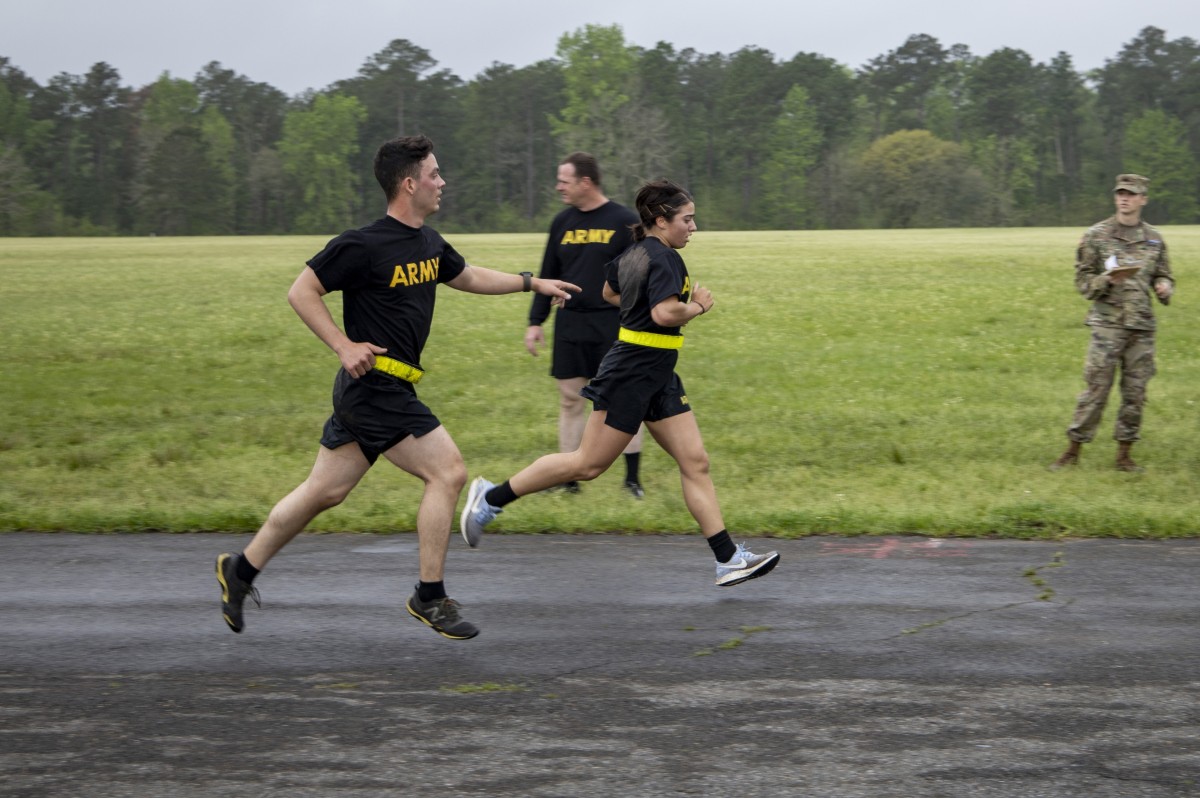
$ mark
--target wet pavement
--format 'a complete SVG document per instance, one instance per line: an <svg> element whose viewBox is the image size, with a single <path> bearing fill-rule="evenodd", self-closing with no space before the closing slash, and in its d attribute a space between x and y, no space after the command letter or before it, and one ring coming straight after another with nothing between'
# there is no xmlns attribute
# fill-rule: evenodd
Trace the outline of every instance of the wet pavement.
<svg viewBox="0 0 1200 798"><path fill-rule="evenodd" d="M472 641L447 641L408 616L402 606L416 579L415 535L301 535L258 578L264 608L247 607L247 632L232 635L221 620L212 560L222 551L240 549L250 537L214 534L77 535L8 533L0 536L0 796L169 797L238 796L719 796L1124 798L1200 795L1200 541L1093 540L1045 542L876 537L749 540L752 550L778 549L783 561L771 575L731 588L714 587L710 553L699 536L489 536L476 551L452 542L446 585L483 632Z"/></svg>

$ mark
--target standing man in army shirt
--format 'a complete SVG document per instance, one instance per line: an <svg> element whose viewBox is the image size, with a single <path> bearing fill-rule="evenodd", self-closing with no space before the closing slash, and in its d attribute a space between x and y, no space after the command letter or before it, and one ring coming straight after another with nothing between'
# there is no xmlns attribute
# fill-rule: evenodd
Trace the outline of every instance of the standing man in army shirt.
<svg viewBox="0 0 1200 798"><path fill-rule="evenodd" d="M1093 301L1085 322L1092 330L1084 368L1085 390L1079 395L1074 415L1067 432L1069 447L1051 466L1052 471L1078 463L1081 445L1093 440L1119 365L1121 401L1113 435L1118 444L1116 467L1123 471L1141 471L1129 453L1139 435L1148 382L1155 373L1155 322L1153 300L1166 305L1175 290L1166 244L1158 230L1141 220L1142 208L1147 204L1149 179L1135 174L1118 175L1114 191L1115 215L1091 227L1084 235L1077 251L1074 285L1084 298Z"/></svg>
<svg viewBox="0 0 1200 798"><path fill-rule="evenodd" d="M601 298L606 266L633 243L632 228L640 222L635 212L607 198L602 189L600 171L595 156L577 151L567 156L557 168L556 189L566 207L552 221L540 273L541 279L562 279L581 286L583 292L559 308L555 317L551 375L556 378L559 395L559 451L572 452L579 448L586 422L587 403L580 392L596 374L601 361L616 339L619 326L619 310ZM551 298L539 295L533 298L524 344L534 357L546 341L542 326L551 313ZM624 489L638 500L644 496L638 468L645 430L640 428L624 452L626 469ZM573 494L581 490L575 481L559 487Z"/></svg>

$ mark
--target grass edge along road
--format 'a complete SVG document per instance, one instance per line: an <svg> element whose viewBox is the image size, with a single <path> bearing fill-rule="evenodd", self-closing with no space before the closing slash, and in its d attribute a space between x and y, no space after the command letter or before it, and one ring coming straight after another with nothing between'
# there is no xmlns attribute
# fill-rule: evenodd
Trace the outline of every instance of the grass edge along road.
<svg viewBox="0 0 1200 798"><path fill-rule="evenodd" d="M888 231L700 232L685 252L694 279L714 290L716 310L688 327L679 370L700 420L727 522L734 533L782 536L867 533L1026 537L1087 536L1194 537L1200 490L1195 418L1200 394L1200 321L1191 310L1200 227L1164 227L1180 289L1170 307L1159 309L1158 374L1151 383L1142 440L1133 452L1147 472L1127 475L1112 469L1114 395L1098 436L1076 469L1051 475L1044 468L1058 454L1081 379L1087 304L1072 289L1073 252L1082 230L1071 228ZM0 352L5 423L0 430L0 530L254 530L275 501L307 474L325 416L336 359L297 319L284 298L292 279L328 237L171 238L167 239L0 239ZM453 434L472 474L501 479L556 446L556 403L547 354L531 359L521 344L530 297L479 298L442 288L419 393ZM511 506L495 525L499 532L583 531L692 532L671 461L651 443L643 460L647 499L635 503L621 494L619 469L586 486L580 496L537 496ZM314 531L411 531L421 485L391 468L376 468L346 503L317 519ZM538 267L542 235L448 235L469 261L513 272Z"/></svg>

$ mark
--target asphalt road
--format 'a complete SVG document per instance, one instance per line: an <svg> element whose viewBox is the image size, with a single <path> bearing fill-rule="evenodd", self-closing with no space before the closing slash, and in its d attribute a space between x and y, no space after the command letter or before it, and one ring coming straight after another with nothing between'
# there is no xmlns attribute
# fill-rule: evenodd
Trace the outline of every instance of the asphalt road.
<svg viewBox="0 0 1200 798"><path fill-rule="evenodd" d="M246 633L232 635L220 619L213 560L220 551L241 549L245 536L4 534L0 540L0 796L172 797L233 796L376 798L380 796L719 796L1123 798L1200 795L1200 542L934 540L914 537L751 540L752 548L780 550L782 563L771 575L731 588L715 588L709 552L698 536L490 536L477 551L454 542L446 584L482 632L474 641L447 641L406 615L401 605L416 579L414 536L302 535L259 578L264 607L248 607Z"/></svg>

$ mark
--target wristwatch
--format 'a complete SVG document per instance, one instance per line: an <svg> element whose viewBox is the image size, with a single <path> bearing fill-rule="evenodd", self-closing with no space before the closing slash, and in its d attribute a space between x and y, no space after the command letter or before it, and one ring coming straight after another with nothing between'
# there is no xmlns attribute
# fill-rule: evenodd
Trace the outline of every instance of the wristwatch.
<svg viewBox="0 0 1200 798"><path fill-rule="evenodd" d="M531 291L533 274L527 270L519 273L523 280L523 291L527 292Z"/></svg>

